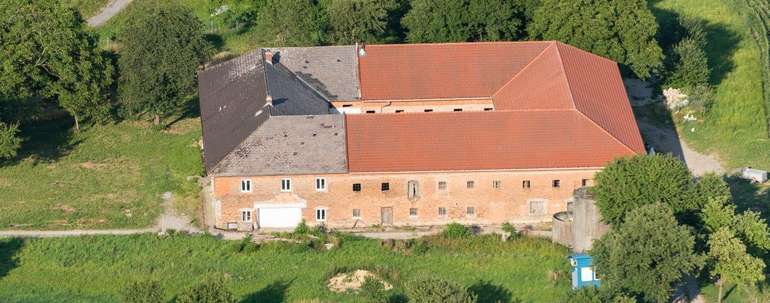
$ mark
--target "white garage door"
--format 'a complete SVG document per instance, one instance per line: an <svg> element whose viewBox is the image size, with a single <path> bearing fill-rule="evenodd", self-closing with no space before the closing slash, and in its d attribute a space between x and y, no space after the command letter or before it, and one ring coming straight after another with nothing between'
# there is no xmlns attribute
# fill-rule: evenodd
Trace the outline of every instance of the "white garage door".
<svg viewBox="0 0 770 303"><path fill-rule="evenodd" d="M260 228L294 228L301 222L302 216L301 208L295 207L285 207L281 208L259 208L259 221L258 223Z"/></svg>

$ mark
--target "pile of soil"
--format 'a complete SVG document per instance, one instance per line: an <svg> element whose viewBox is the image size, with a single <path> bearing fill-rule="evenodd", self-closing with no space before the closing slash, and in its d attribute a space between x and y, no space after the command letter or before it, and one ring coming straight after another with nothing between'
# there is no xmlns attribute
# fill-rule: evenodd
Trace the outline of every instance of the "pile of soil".
<svg viewBox="0 0 770 303"><path fill-rule="evenodd" d="M393 288L393 286L387 282L383 281L374 274L366 270L356 270L352 272L340 273L329 279L328 285L328 289L337 293L342 293L351 291L354 292L359 290L366 279L370 277L375 279L382 283L385 290L389 290Z"/></svg>

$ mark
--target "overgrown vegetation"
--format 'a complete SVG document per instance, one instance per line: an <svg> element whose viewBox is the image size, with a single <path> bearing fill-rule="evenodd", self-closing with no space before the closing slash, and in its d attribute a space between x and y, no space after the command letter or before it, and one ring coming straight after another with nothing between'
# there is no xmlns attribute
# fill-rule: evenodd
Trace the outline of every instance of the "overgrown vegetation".
<svg viewBox="0 0 770 303"><path fill-rule="evenodd" d="M493 235L459 239L431 238L431 249L421 256L395 253L381 247L379 241L346 236L344 247L332 250L314 250L304 245L284 242L264 243L255 249L238 252L235 248L240 242L223 242L213 237L202 235L191 236L178 234L166 236L148 234L131 236L93 236L69 238L16 240L0 239L0 269L0 296L6 302L117 302L122 300L125 286L135 281L158 281L167 302L203 281L218 279L241 302L292 302L315 299L325 302L362 302L362 294L330 292L327 288L329 275L353 269L368 269L394 286L393 295L407 296L406 283L426 277L440 279L478 296L486 295L486 302L557 302L569 292L567 249L543 239L524 238L503 242ZM348 269L336 270L343 264Z"/></svg>

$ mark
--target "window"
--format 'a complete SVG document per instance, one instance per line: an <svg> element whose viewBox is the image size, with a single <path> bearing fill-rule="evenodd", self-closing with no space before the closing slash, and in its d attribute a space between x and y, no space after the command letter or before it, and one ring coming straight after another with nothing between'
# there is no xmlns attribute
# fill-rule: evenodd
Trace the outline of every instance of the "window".
<svg viewBox="0 0 770 303"><path fill-rule="evenodd" d="M407 182L408 187L407 190L408 199L411 200L415 200L419 198L419 185L417 181L415 180L411 180Z"/></svg>
<svg viewBox="0 0 770 303"><path fill-rule="evenodd" d="M494 180L492 183L492 187L495 189L500 189L501 187L502 182L499 180Z"/></svg>
<svg viewBox="0 0 770 303"><path fill-rule="evenodd" d="M252 211L247 209L243 210L241 210L241 221L244 222L251 222L252 220Z"/></svg>
<svg viewBox="0 0 770 303"><path fill-rule="evenodd" d="M439 181L438 184L438 190L439 190L443 191L447 189L447 182L445 181Z"/></svg>
<svg viewBox="0 0 770 303"><path fill-rule="evenodd" d="M589 185L589 181L591 180L587 179L582 179L581 182L581 186L584 187Z"/></svg>
<svg viewBox="0 0 770 303"><path fill-rule="evenodd" d="M352 187L352 190L355 192L360 192L362 188L360 183L354 183Z"/></svg>
<svg viewBox="0 0 770 303"><path fill-rule="evenodd" d="M552 181L552 187L555 188L559 188L560 186L560 180L556 179Z"/></svg>
<svg viewBox="0 0 770 303"><path fill-rule="evenodd" d="M455 112L461 112L464 110L461 108L456 108L452 110Z"/></svg>
<svg viewBox="0 0 770 303"><path fill-rule="evenodd" d="M281 191L284 192L290 192L291 190L291 180L287 178L285 178L281 180Z"/></svg>
<svg viewBox="0 0 770 303"><path fill-rule="evenodd" d="M433 109L425 109L424 112L433 112Z"/></svg>
<svg viewBox="0 0 770 303"><path fill-rule="evenodd" d="M494 109L492 108L485 108L482 110L487 111L491 111Z"/></svg>
<svg viewBox="0 0 770 303"><path fill-rule="evenodd" d="M389 184L388 182L385 182L381 183L381 191L386 192L384 191L389 191Z"/></svg>
<svg viewBox="0 0 770 303"><path fill-rule="evenodd" d="M438 215L441 217L446 217L447 213L447 211L445 207L439 207L438 210Z"/></svg>
<svg viewBox="0 0 770 303"><path fill-rule="evenodd" d="M326 179L324 178L316 178L315 181L315 187L317 191L326 191Z"/></svg>
<svg viewBox="0 0 770 303"><path fill-rule="evenodd" d="M353 219L360 219L361 217L361 210L359 209L353 209L352 211L352 215Z"/></svg>
<svg viewBox="0 0 770 303"><path fill-rule="evenodd" d="M533 201L529 201L529 215L534 216L540 216L545 215L546 212L545 201L541 200L531 200Z"/></svg>
<svg viewBox="0 0 770 303"><path fill-rule="evenodd" d="M410 208L409 211L409 216L412 217L417 217L417 208Z"/></svg>
<svg viewBox="0 0 770 303"><path fill-rule="evenodd" d="M320 208L315 210L316 212L316 221L326 221L326 209Z"/></svg>
<svg viewBox="0 0 770 303"><path fill-rule="evenodd" d="M470 189L474 188L475 184L475 182L473 181L467 181L466 185L468 189Z"/></svg>
<svg viewBox="0 0 770 303"><path fill-rule="evenodd" d="M342 105L342 107L350 107L353 105L351 104L346 104Z"/></svg>
<svg viewBox="0 0 770 303"><path fill-rule="evenodd" d="M523 180L522 183L522 188L527 189L531 188L531 184L530 180Z"/></svg>
<svg viewBox="0 0 770 303"><path fill-rule="evenodd" d="M369 114L373 114L376 112L373 110L367 110L366 113Z"/></svg>
<svg viewBox="0 0 770 303"><path fill-rule="evenodd" d="M405 111L401 109L398 110L395 110L395 113L402 113Z"/></svg>
<svg viewBox="0 0 770 303"><path fill-rule="evenodd" d="M241 180L241 192L251 192L251 180L249 179L243 179L245 180Z"/></svg>
<svg viewBox="0 0 770 303"><path fill-rule="evenodd" d="M473 217L475 217L475 207L467 207L466 212L466 216Z"/></svg>

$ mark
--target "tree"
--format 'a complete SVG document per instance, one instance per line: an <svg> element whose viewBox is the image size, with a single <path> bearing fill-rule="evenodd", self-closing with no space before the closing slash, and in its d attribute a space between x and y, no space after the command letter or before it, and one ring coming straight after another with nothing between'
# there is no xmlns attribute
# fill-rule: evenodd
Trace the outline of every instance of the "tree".
<svg viewBox="0 0 770 303"><path fill-rule="evenodd" d="M331 42L335 44L353 44L359 42L365 42L369 43L378 42L382 42L387 29L389 13L392 10L397 8L397 4L395 0L330 0L322 2L328 16Z"/></svg>
<svg viewBox="0 0 770 303"><path fill-rule="evenodd" d="M197 68L208 58L210 47L204 37L202 24L190 9L176 4L148 3L132 10L123 29L119 34L118 39L121 44L120 56L118 62L120 69L120 87L121 101L131 115L149 115L154 118L154 124L160 124L161 119L177 111L195 90Z"/></svg>
<svg viewBox="0 0 770 303"><path fill-rule="evenodd" d="M0 51L3 55L0 59L0 99L0 103L4 103L3 110L31 100L40 100L57 103L74 117L77 130L80 121L90 119L99 120L104 119L110 114L109 89L112 82L112 65L98 50L96 37L84 29L84 21L77 11L59 1L8 0L0 2Z"/></svg>
<svg viewBox="0 0 770 303"><path fill-rule="evenodd" d="M658 25L645 0L575 0L571 1L553 0L543 0L536 10L528 29L532 39L558 40L612 59L627 66L640 78L647 79L658 69L662 66L663 53L656 39Z"/></svg>
<svg viewBox="0 0 770 303"><path fill-rule="evenodd" d="M704 207L700 215L703 223L703 228L707 234L712 234L721 229L728 228L736 234L740 238L742 242L748 244L751 251L755 251L755 254L759 255L770 249L770 233L766 222L755 211L747 211L737 215L735 205L728 200L711 199Z"/></svg>
<svg viewBox="0 0 770 303"><path fill-rule="evenodd" d="M0 122L0 160L12 158L16 156L16 152L20 147L21 143L21 139L17 137L18 129L18 124L14 124L8 125L4 123Z"/></svg>
<svg viewBox="0 0 770 303"><path fill-rule="evenodd" d="M617 159L607 166L596 175L596 186L591 190L597 199L597 205L600 210L604 221L611 224L620 224L627 212L645 205L660 202L668 206L676 213L680 213L701 207L702 200L697 198L693 179L691 173L684 163L669 155L658 155L654 156L639 156Z"/></svg>
<svg viewBox="0 0 770 303"><path fill-rule="evenodd" d="M233 303L238 302L237 298L224 286L223 282L216 280L210 280L202 283L188 289L183 293L177 297L176 302L179 303Z"/></svg>
<svg viewBox="0 0 770 303"><path fill-rule="evenodd" d="M267 0L260 11L257 24L269 44L279 46L311 46L320 44L324 41L323 32L326 26L327 20L313 1L307 0Z"/></svg>
<svg viewBox="0 0 770 303"><path fill-rule="evenodd" d="M685 38L673 47L673 56L675 63L672 71L667 80L667 85L678 88L683 88L689 93L697 87L703 86L707 86L710 75L710 70L706 53L696 40L689 38Z"/></svg>
<svg viewBox="0 0 770 303"><path fill-rule="evenodd" d="M456 0L444 1L422 0L411 0L412 9L403 17L402 23L408 31L407 40L411 42L454 42L479 41L512 40L519 37L522 23L521 19L523 12L518 0Z"/></svg>
<svg viewBox="0 0 770 303"><path fill-rule="evenodd" d="M458 303L475 303L478 299L466 289L452 283L440 279L432 278L425 278L412 281L406 285L407 295L410 302L421 303L443 303L447 302Z"/></svg>
<svg viewBox="0 0 770 303"><path fill-rule="evenodd" d="M645 205L629 212L624 223L614 227L611 231L595 242L592 253L595 258L596 271L604 275L603 285L627 293L638 295L648 300L662 302L667 301L675 284L681 281L683 275L693 272L700 265L700 258L694 254L695 239L686 227L678 224L670 208L660 203Z"/></svg>
<svg viewBox="0 0 770 303"><path fill-rule="evenodd" d="M156 281L137 281L129 284L123 291L123 302L128 303L159 303L164 302L164 293L162 286Z"/></svg>
<svg viewBox="0 0 770 303"><path fill-rule="evenodd" d="M721 302L723 294L723 287L726 282L736 283L742 286L750 286L765 279L764 274L765 263L760 259L747 254L745 245L735 235L728 227L722 227L711 236L708 242L709 248L709 259L714 264L710 274L717 278L717 284L719 289L718 296L718 302Z"/></svg>

